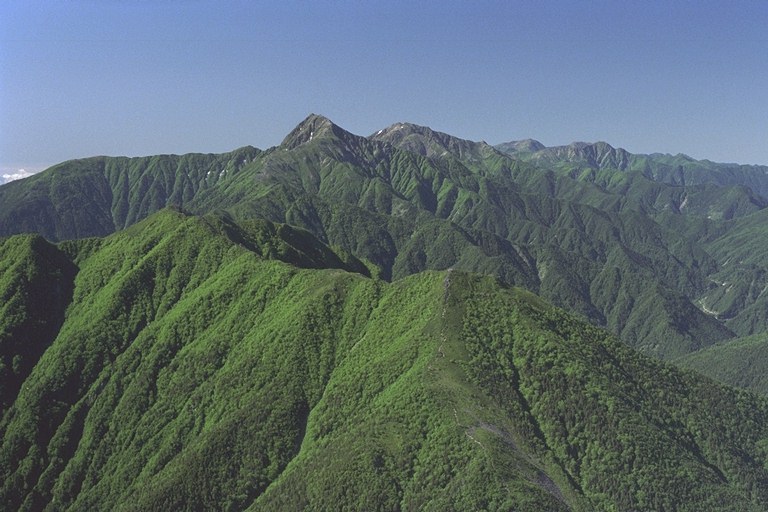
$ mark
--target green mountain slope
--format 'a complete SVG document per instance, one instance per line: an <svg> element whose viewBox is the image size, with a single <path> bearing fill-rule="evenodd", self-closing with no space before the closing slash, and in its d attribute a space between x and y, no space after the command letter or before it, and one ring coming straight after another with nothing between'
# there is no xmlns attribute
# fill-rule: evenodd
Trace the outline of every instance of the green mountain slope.
<svg viewBox="0 0 768 512"><path fill-rule="evenodd" d="M485 144L458 140L422 127L400 124L366 139L345 132L326 120L313 115L289 135L281 148L266 153L257 183L271 191L267 195L252 186L253 180L246 172L235 177L225 194L214 196L238 218L257 215L302 226L330 242L383 266L382 276L396 278L428 268L460 268L473 271L491 272L512 283L522 285L621 334L623 338L661 356L680 354L731 336L730 331L692 305L689 298L707 289L709 282L703 275L714 270L717 263L696 247L636 209L624 208L622 196L508 159ZM639 325L625 314L637 304L652 309L664 319L651 326ZM498 256L520 256L524 259L499 261L495 254L471 247L481 238L500 248L509 247ZM447 234L459 228L469 236L432 236L414 244L426 222ZM606 272L617 274L624 292L600 286ZM439 249L440 258L432 258L423 248L442 244L446 239L463 240L464 249L453 242ZM650 311L637 309L636 318L646 319ZM664 346L650 341L668 339ZM699 329L698 335L689 332L693 326Z"/></svg>
<svg viewBox="0 0 768 512"><path fill-rule="evenodd" d="M764 332L766 319L768 315L768 253L766 249L766 231L768 210L763 210L753 215L728 222L716 236L711 235L704 239L703 244L709 252L723 262L718 272L710 276L712 284L710 291L701 297L700 304L719 318L734 331L744 336Z"/></svg>
<svg viewBox="0 0 768 512"><path fill-rule="evenodd" d="M481 142L468 141L412 124L399 123L365 138L351 134L321 116L311 115L286 136L281 145L264 151L246 147L227 154L88 159L63 163L34 177L0 187L0 236L31 230L53 240L99 236L122 229L171 204L200 215L222 210L240 224L257 218L304 228L330 247L363 261L378 276L391 281L426 270L455 269L494 275L506 283L521 286L620 335L629 344L660 357L676 357L723 340L768 330L768 317L760 313L764 300L750 277L752 272L763 272L764 266L745 268L738 285L723 296L714 283L730 281L726 251L719 250L748 220L762 216L766 203L745 176L760 182L760 169L710 166L705 174L720 178L662 179L661 166L675 163L659 155L645 158L655 166L648 172L634 156L602 144L543 148L531 141L504 147L512 156Z"/></svg>
<svg viewBox="0 0 768 512"><path fill-rule="evenodd" d="M421 273L390 283L346 270L366 268L316 241L307 233L269 224L242 226L225 217L193 217L165 210L132 227L108 237L52 245L39 238L19 236L3 240L4 275L21 276L41 260L46 268L61 268L62 280L72 283L63 320L52 337L29 340L38 350L18 393L0 420L0 503L10 510L287 510L402 509L631 510L761 510L768 497L768 401L642 357L607 334L521 290L502 286L494 279L453 270ZM20 350L16 331L3 345L3 358ZM46 312L21 305L33 322L49 317ZM4 285L3 290L25 289L25 285Z"/></svg>
<svg viewBox="0 0 768 512"><path fill-rule="evenodd" d="M0 236L34 231L53 241L105 235L124 228L167 206L185 207L186 203L200 191L239 171L261 153L257 148L245 147L232 152L218 155L207 154L163 155L136 158L114 157L97 157L68 161L57 165L24 181L13 182L0 187Z"/></svg>
<svg viewBox="0 0 768 512"><path fill-rule="evenodd" d="M680 186L692 186L709 184L724 187L738 186L750 189L755 194L763 199L757 199L764 207L768 192L768 166L715 163L708 160L696 160L683 154L673 155L656 153L648 155L640 154L632 154L621 148L615 148L604 142L591 143L576 142L566 146L545 147L540 142L529 140L523 141L513 141L497 145L496 149L524 160L534 162L587 179L594 180L608 175L600 171L621 171L625 173L637 172L656 182Z"/></svg>
<svg viewBox="0 0 768 512"><path fill-rule="evenodd" d="M0 239L0 412L4 412L14 400L36 361L53 341L63 321L65 309L72 299L73 283L77 268L61 251L36 235L25 235L10 239Z"/></svg>
<svg viewBox="0 0 768 512"><path fill-rule="evenodd" d="M764 333L756 335L749 336L713 346L682 357L674 362L683 366L691 368L729 385L752 390L764 394L768 394L768 336Z"/></svg>

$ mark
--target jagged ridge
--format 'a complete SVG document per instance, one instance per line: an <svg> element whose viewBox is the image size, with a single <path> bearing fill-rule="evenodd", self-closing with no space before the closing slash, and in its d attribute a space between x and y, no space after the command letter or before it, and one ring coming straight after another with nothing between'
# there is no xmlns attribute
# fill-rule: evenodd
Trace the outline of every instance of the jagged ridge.
<svg viewBox="0 0 768 512"><path fill-rule="evenodd" d="M226 155L161 156L138 159L100 158L69 162L30 179L0 187L0 234L34 230L53 240L106 234L130 225L171 203L198 214L224 209L236 220L261 219L298 226L311 232L322 241L363 260L378 276L393 280L427 269L454 268L497 275L506 283L523 286L621 335L626 342L662 357L673 357L725 339L766 329L768 319L756 314L762 299L752 292L720 295L711 285L726 263L718 242L732 226L726 220L748 217L764 209L764 201L741 186L662 184L643 172L594 169L583 163L563 163L543 169L504 154L483 143L463 140L423 127L401 123L368 138L349 134L322 116L310 115L278 147L263 151L248 147ZM578 147L595 162L607 161L605 155L622 152L604 145ZM716 302L717 312L728 310L728 318L709 314Z"/></svg>

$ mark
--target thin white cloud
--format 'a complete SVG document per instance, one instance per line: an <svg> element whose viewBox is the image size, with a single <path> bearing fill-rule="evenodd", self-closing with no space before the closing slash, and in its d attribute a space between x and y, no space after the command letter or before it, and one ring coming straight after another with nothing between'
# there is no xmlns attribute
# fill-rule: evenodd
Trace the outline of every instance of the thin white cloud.
<svg viewBox="0 0 768 512"><path fill-rule="evenodd" d="M18 169L18 170L6 173L0 174L0 185L16 180L25 178L34 175L37 171L30 171L23 169Z"/></svg>

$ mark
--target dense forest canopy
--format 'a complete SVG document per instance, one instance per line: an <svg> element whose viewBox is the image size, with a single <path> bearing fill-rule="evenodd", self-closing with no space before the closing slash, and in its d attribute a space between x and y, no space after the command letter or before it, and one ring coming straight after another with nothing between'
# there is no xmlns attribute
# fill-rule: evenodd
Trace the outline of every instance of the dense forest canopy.
<svg viewBox="0 0 768 512"><path fill-rule="evenodd" d="M602 143L547 148L532 140L489 146L402 122L365 137L351 134L321 116L311 115L273 149L242 148L226 154L163 155L141 158L96 157L65 162L32 177L0 187L0 478L3 507L13 510L297 510L764 510L768 499L768 427L764 347L768 331L767 169L698 161L679 155L634 155Z"/></svg>

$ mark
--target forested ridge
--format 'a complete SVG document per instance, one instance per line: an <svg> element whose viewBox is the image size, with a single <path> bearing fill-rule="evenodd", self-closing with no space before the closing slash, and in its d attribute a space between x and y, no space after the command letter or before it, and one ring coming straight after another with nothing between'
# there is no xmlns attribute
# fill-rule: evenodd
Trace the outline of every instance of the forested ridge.
<svg viewBox="0 0 768 512"><path fill-rule="evenodd" d="M32 281L52 257L66 269L77 268L63 321L53 337L33 339L19 358L10 343L17 326L47 319L48 312L17 301L25 293L16 281L4 283L3 294L19 305L14 315L3 315L3 361L17 359L3 369L24 382L3 410L1 459L4 502L9 509L287 509L575 509L759 509L768 492L765 448L768 444L767 401L749 393L736 391L639 355L608 334L520 289L505 287L495 279L454 270L421 273L390 283L365 276L365 267L354 267L314 240L329 269L282 237L283 228L266 223L248 230L224 219L163 211L111 237L52 245L39 237L15 236L3 242L23 254L15 274Z"/></svg>
<svg viewBox="0 0 768 512"><path fill-rule="evenodd" d="M764 393L766 294L763 169L660 155L632 155L602 143L546 148L532 140L491 146L401 122L367 137L352 135L323 117L311 115L273 149L242 148L222 155L165 155L143 158L97 157L63 163L35 176L0 187L0 477L3 507L12 510L447 510L766 510L768 488L768 400L761 395L732 388L676 365L686 365L726 383Z"/></svg>

